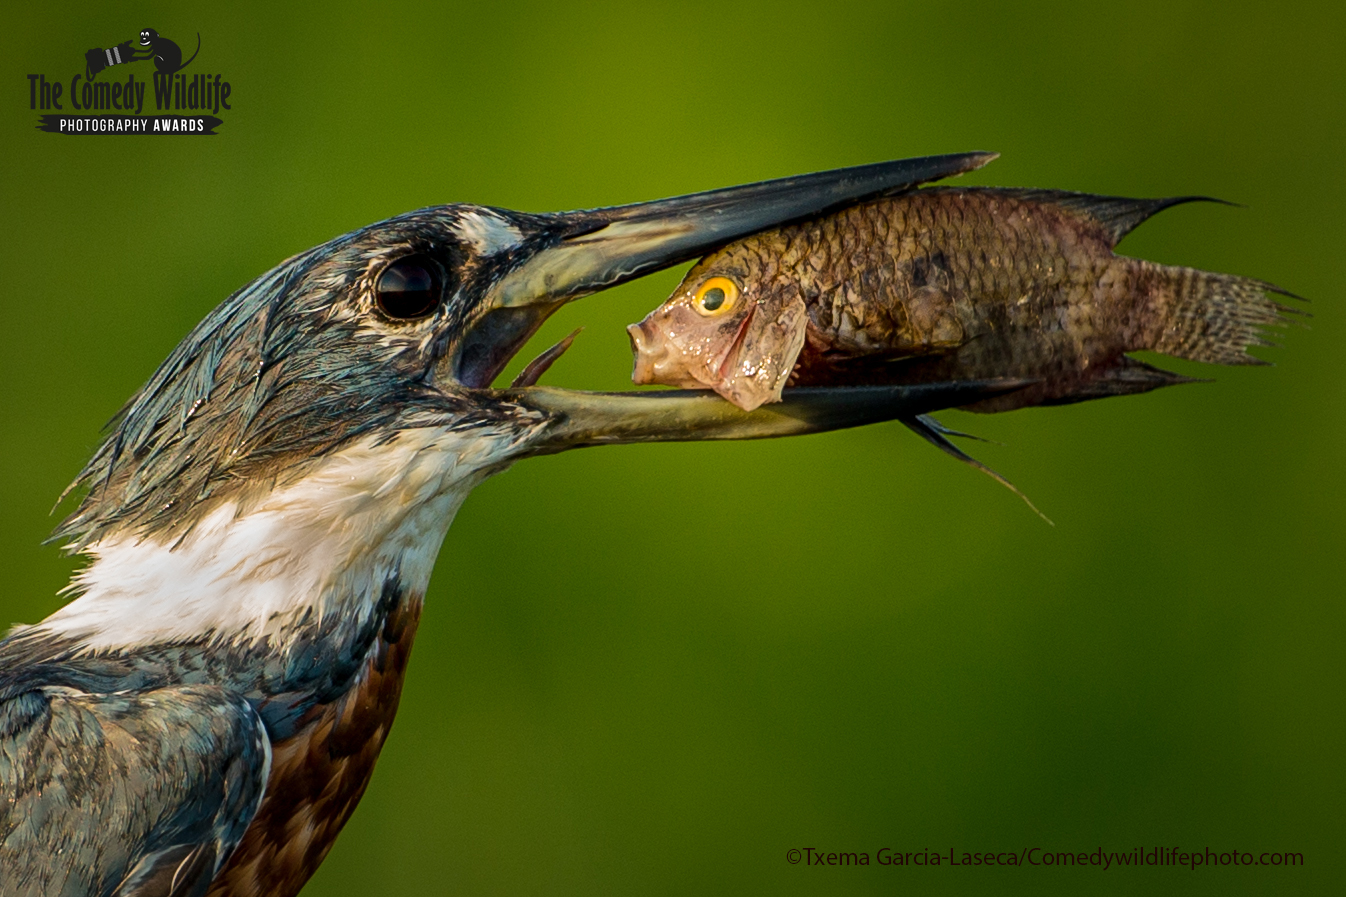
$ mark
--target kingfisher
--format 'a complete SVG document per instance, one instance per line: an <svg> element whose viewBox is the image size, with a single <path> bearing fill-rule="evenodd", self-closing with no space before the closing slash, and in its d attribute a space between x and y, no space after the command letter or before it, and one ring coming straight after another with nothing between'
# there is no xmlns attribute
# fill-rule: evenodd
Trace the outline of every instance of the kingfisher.
<svg viewBox="0 0 1346 897"><path fill-rule="evenodd" d="M425 208L365 227L293 256L228 297L187 336L121 411L75 483L84 498L54 534L88 561L67 587L73 599L40 623L17 627L0 642L0 895L282 897L296 894L325 857L360 799L390 730L431 569L456 511L473 487L521 459L589 446L650 441L748 439L827 431L969 404L1023 384L995 381L790 391L783 402L747 413L713 395L678 392L591 393L539 386L536 381L557 351L545 353L508 388L492 387L504 367L553 312L571 300L693 258L745 236L980 167L994 154L968 153L880 163L605 209L539 215L461 203Z"/></svg>

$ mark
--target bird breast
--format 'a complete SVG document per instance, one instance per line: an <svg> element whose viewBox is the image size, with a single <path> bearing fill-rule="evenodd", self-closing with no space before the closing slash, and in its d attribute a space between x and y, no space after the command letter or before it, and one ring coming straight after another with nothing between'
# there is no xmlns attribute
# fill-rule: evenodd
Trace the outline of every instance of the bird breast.
<svg viewBox="0 0 1346 897"><path fill-rule="evenodd" d="M372 611L383 581L396 576L410 591L424 593L440 546L457 509L474 486L507 464L512 437L503 431L457 431L428 427L402 431L391 439L370 436L310 465L308 470L255 499L224 504L210 512L185 535L113 534L86 548L93 561L75 577L71 589L80 596L37 626L54 634L75 639L91 651L132 648L192 639L208 632L223 640L248 641L279 637L334 614L358 627Z"/></svg>

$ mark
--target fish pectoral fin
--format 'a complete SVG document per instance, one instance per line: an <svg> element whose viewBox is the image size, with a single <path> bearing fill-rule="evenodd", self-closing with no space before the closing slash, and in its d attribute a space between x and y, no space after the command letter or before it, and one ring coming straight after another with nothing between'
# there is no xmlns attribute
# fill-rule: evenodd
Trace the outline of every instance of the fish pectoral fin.
<svg viewBox="0 0 1346 897"><path fill-rule="evenodd" d="M919 416L899 418L903 424L939 449L989 476L1021 498L1030 509L1050 525L1054 526L1054 522L1044 514L1016 487L1000 474L964 452L945 437L954 436L981 439L948 428L928 414Z"/></svg>

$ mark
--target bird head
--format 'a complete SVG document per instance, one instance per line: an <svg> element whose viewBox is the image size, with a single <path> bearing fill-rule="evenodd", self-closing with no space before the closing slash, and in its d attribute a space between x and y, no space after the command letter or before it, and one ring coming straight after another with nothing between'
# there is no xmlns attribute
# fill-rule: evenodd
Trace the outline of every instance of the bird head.
<svg viewBox="0 0 1346 897"><path fill-rule="evenodd" d="M521 457L601 443L763 437L831 429L967 403L999 385L965 384L903 388L798 391L797 398L754 413L741 412L713 396L672 393L593 394L540 387L492 389L492 381L546 319L566 302L697 256L743 236L978 167L995 155L976 153L883 163L614 208L535 215L462 203L421 209L357 230L290 258L227 298L181 343L114 421L107 437L76 482L89 490L80 507L56 531L79 548L111 533L180 533L224 502L243 508L356 441L390 444L409 430L491 434L492 448L474 465L492 472Z"/></svg>
<svg viewBox="0 0 1346 897"><path fill-rule="evenodd" d="M78 598L42 623L44 629L94 650L193 638L290 638L307 620L361 618L386 583L423 595L441 542L458 506L476 484L521 458L592 445L652 441L761 438L831 430L972 403L1023 384L996 381L788 391L781 402L746 412L712 394L680 392L591 393L537 386L497 389L491 383L532 334L564 303L697 256L747 235L978 167L995 156L968 154L883 163L614 208L535 215L460 203L423 209L356 230L286 260L225 300L191 332L114 419L107 436L74 484L88 491L54 536L92 559L71 584Z"/></svg>

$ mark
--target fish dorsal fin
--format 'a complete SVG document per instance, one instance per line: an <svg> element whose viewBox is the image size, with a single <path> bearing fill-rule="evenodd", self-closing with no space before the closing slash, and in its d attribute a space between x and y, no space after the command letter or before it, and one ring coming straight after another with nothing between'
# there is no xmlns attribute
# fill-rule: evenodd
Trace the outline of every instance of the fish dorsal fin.
<svg viewBox="0 0 1346 897"><path fill-rule="evenodd" d="M1116 246L1127 234L1154 214L1177 205L1193 202L1213 202L1228 205L1235 205L1217 198L1196 195L1151 199L1137 199L1044 189L1010 189L1002 192L1017 198L1034 202L1055 204L1098 223L1108 232L1112 246Z"/></svg>

